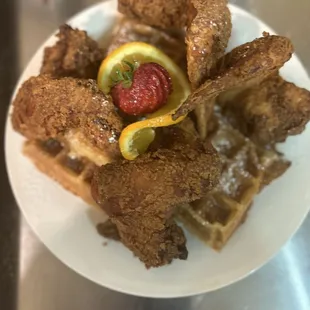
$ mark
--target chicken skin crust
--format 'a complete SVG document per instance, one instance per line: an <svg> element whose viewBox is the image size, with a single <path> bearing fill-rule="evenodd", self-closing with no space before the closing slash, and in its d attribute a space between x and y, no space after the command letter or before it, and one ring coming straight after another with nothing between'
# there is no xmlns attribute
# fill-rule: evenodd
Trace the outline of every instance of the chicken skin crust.
<svg viewBox="0 0 310 310"><path fill-rule="evenodd" d="M167 141L156 151L142 155L133 161L116 162L103 166L96 171L92 183L92 194L94 199L110 217L112 222L117 226L121 240L148 268L161 266L170 263L174 258L186 259L187 255L186 242L182 229L178 227L173 219L174 210L177 204L193 201L202 197L217 184L220 174L221 166L219 157L211 144L204 145L191 134L191 141L185 138L186 133L177 127L166 129L164 141Z"/></svg>
<svg viewBox="0 0 310 310"><path fill-rule="evenodd" d="M92 144L105 152L109 152L112 157L120 155L119 147L117 142L123 126L122 121L115 110L110 98L98 89L96 81L92 80L82 80L71 78L65 78L55 79L48 76L39 76L31 78L24 83L20 89L13 103L12 123L15 130L19 132L27 138L31 140L46 140L50 138L57 138L71 129L79 129Z"/></svg>
<svg viewBox="0 0 310 310"><path fill-rule="evenodd" d="M153 0L149 1L141 0L118 0L118 8L119 12L127 16L127 17L135 19L144 24L164 29L171 28L180 28L184 27L187 23L187 16L188 0Z"/></svg>
<svg viewBox="0 0 310 310"><path fill-rule="evenodd" d="M98 43L88 36L86 32L81 30L75 29L66 24L61 26L57 35L59 39L54 46L45 48L43 62L41 69L41 74L49 74L55 77L71 77L87 79L96 79L100 65L105 55L103 50L99 47Z"/></svg>
<svg viewBox="0 0 310 310"><path fill-rule="evenodd" d="M187 51L187 60L188 74L193 90L199 87L210 75L210 71L216 64L219 59L224 55L232 30L231 15L227 4L227 0L189 0L190 4L188 12L188 18L186 35Z"/></svg>
<svg viewBox="0 0 310 310"><path fill-rule="evenodd" d="M258 85L243 92L232 100L224 103L224 111L233 126L239 129L248 137L257 144L263 145L274 144L280 142L284 142L288 136L302 133L306 125L310 119L310 91L298 87L292 83L286 81L277 74Z"/></svg>
<svg viewBox="0 0 310 310"><path fill-rule="evenodd" d="M247 88L258 84L262 81L273 75L291 58L293 51L293 47L291 41L287 38L279 36L264 34L266 35L253 41L237 47L220 59L217 64L212 70L215 71L210 74L211 78L206 80L201 86L191 93L185 102L181 105L173 116L173 119L177 120L180 116L185 115L202 103L209 102L212 104L212 100L224 92L238 89Z"/></svg>

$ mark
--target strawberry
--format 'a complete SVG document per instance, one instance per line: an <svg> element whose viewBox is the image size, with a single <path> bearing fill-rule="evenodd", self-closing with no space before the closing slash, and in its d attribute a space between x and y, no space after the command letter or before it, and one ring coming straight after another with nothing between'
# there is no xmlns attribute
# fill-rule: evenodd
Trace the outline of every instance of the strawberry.
<svg viewBox="0 0 310 310"><path fill-rule="evenodd" d="M119 79L112 88L111 95L116 106L126 114L138 116L154 112L166 104L169 96L172 92L172 83L171 78L167 70L157 63L145 63L141 65L135 70L132 64L125 62L130 69L130 71L121 72L117 72Z"/></svg>

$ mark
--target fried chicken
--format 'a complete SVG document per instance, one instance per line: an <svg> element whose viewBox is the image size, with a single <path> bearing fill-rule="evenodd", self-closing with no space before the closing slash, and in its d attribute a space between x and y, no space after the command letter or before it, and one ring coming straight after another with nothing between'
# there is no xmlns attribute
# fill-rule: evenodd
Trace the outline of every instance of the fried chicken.
<svg viewBox="0 0 310 310"><path fill-rule="evenodd" d="M265 145L285 141L289 135L296 135L301 133L310 119L310 92L284 80L278 74L264 81L260 84L242 93L232 100L225 103L225 114L228 115L234 127L239 128L246 135L252 139L255 143Z"/></svg>
<svg viewBox="0 0 310 310"><path fill-rule="evenodd" d="M163 140L159 142L160 148L156 151L142 155L134 161L127 161L117 162L103 166L95 172L92 183L92 194L94 199L110 217L112 222L116 224L122 242L148 267L157 267L170 263L174 258L187 259L186 240L181 228L177 226L172 217L174 209L177 204L196 200L204 195L217 184L220 173L220 159L211 144L203 145L200 141L190 134L185 132L178 127L162 129L165 133Z"/></svg>
<svg viewBox="0 0 310 310"><path fill-rule="evenodd" d="M69 135L70 143L73 143L73 136L70 136L71 130L78 130L80 135L87 141L112 157L116 157L120 156L117 140L122 128L122 122L120 118L117 114L111 100L99 90L95 81L91 80L82 80L71 78L66 78L54 79L49 76L39 76L31 78L24 83L20 89L13 103L13 107L12 122L14 129L22 134L30 140L46 140L49 138L57 138L64 135Z"/></svg>
<svg viewBox="0 0 310 310"><path fill-rule="evenodd" d="M227 0L188 0L191 4L188 17L188 25L186 34L187 52L188 74L193 90L199 87L209 76L211 68L215 66L219 58L220 58L224 55L231 33L232 26L231 21L231 15L227 5Z"/></svg>
<svg viewBox="0 0 310 310"><path fill-rule="evenodd" d="M139 0L118 0L118 7L119 11L129 17L138 20L140 23L165 29L187 27L186 37L187 49L187 60L188 74L194 90L208 77L210 70L216 63L219 58L223 55L228 43L232 28L230 11L227 6L227 0L157 0L148 2Z"/></svg>
<svg viewBox="0 0 310 310"><path fill-rule="evenodd" d="M115 224L109 219L104 222L97 225L97 230L100 235L108 239L111 239L115 241L120 241L120 238L119 233Z"/></svg>
<svg viewBox="0 0 310 310"><path fill-rule="evenodd" d="M289 39L279 36L267 35L248 43L244 44L234 49L229 53L221 58L213 70L218 74L211 73L212 78L205 81L198 89L194 91L175 113L172 119L176 119L185 114L191 111L200 104L206 102L212 103L212 99L216 98L222 92L234 90L238 88L250 87L257 84L263 80L274 74L290 59L293 52L293 47Z"/></svg>
<svg viewBox="0 0 310 310"><path fill-rule="evenodd" d="M57 36L59 40L54 46L45 48L43 62L41 70L41 74L49 74L55 77L71 77L88 79L89 78L96 79L100 64L104 57L104 51L99 47L97 42L90 38L85 31L71 28L69 25L62 25Z"/></svg>
<svg viewBox="0 0 310 310"><path fill-rule="evenodd" d="M180 28L184 27L187 23L187 18L188 0L154 0L150 1L140 0L118 0L118 10L125 15L130 18L137 19L140 23L165 29L170 28Z"/></svg>
<svg viewBox="0 0 310 310"><path fill-rule="evenodd" d="M210 71L216 64L219 59L224 55L231 33L232 26L231 19L231 15L227 5L227 0L190 0L191 6L188 15L188 26L186 34L187 52L187 67L189 79L193 90L197 89L207 78L210 78ZM212 115L215 102L215 97L209 101L203 102L195 108L195 115L198 126L199 134L202 140L206 140L208 123Z"/></svg>
<svg viewBox="0 0 310 310"><path fill-rule="evenodd" d="M144 42L152 45L160 49L179 65L181 67L186 70L186 48L184 40L184 35L180 32L176 31L170 32L154 28L150 26L143 24L136 22L138 21L123 18L116 27L112 41L107 51L108 54L115 50L117 48L126 43L131 42Z"/></svg>

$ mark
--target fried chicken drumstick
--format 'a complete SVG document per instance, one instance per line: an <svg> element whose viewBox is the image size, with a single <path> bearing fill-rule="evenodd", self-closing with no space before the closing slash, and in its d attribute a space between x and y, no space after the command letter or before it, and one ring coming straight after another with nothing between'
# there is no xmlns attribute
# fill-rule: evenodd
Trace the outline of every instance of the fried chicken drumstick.
<svg viewBox="0 0 310 310"><path fill-rule="evenodd" d="M181 228L177 226L172 217L176 204L193 201L203 196L217 184L220 173L220 159L211 144L205 146L192 136L186 138L188 134L177 128L166 128L164 138L164 142L157 151L142 155L134 161L125 161L108 164L100 168L95 172L92 183L92 194L94 199L110 217L112 222L117 226L121 240L148 268L161 266L170 263L174 258L187 259L186 239Z"/></svg>
<svg viewBox="0 0 310 310"><path fill-rule="evenodd" d="M54 46L45 48L43 63L41 70L41 74L49 74L55 77L71 77L88 79L89 78L96 79L100 64L104 57L104 51L99 47L98 43L89 37L85 31L71 28L68 24L61 26L57 35L59 39L57 43Z"/></svg>
<svg viewBox="0 0 310 310"><path fill-rule="evenodd" d="M79 130L91 143L102 151L110 153L111 157L116 157L120 155L117 139L122 129L122 123L121 119L116 112L111 100L99 90L95 81L91 80L82 80L71 78L54 79L49 76L40 76L36 77L32 77L23 84L14 101L13 106L12 122L14 129L22 134L27 138L31 140L35 139L45 140L49 138L56 138L67 133L71 130Z"/></svg>

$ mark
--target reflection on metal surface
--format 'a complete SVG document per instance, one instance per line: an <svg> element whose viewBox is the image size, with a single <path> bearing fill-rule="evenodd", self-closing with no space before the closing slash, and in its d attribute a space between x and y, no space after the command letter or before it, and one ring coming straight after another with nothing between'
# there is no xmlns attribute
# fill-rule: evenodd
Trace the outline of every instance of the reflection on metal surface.
<svg viewBox="0 0 310 310"><path fill-rule="evenodd" d="M309 310L310 279L309 275L310 269L309 261L310 249L306 245L305 236L309 233L310 223L310 217L297 234L277 256L267 265L244 280L228 287L215 292L190 298L174 299L161 299L155 300L123 295L98 286L84 279L69 269L50 254L42 244L38 242L26 224L23 224L21 245L24 267L20 279L20 310L84 309L107 309L116 310L120 309L137 310L143 309L148 310L188 310L193 309L202 310L206 309L235 310L245 309L252 310ZM295 279L291 279L293 272Z"/></svg>
<svg viewBox="0 0 310 310"><path fill-rule="evenodd" d="M310 287L309 276L310 270L308 276L308 281L305 273L307 277L307 273L308 272L304 273L299 264L300 262L296 254L299 253L296 243L290 242L282 251L282 255L287 267L288 265L289 267L287 276L290 278L290 282L295 289L296 293L296 297L297 305L296 309L305 310L310 309Z"/></svg>
<svg viewBox="0 0 310 310"><path fill-rule="evenodd" d="M154 300L123 295L98 286L81 277L57 260L38 240L29 229L26 223L22 221L20 248L19 310L28 310L107 309L150 310L154 309L169 310L209 309L230 310L310 310L310 247L308 241L310 233L310 216L296 235L270 263L244 280L216 292L185 299ZM287 28L295 44L298 53L306 66L310 69L310 59L308 53L310 46L310 25L308 21L310 9L310 1L294 0L262 0L258 1L250 0L234 0L232 2L256 14L267 22L279 33L287 34ZM54 29L71 15L85 7L99 1L83 0L55 0L53 6L35 5L33 0L20 0L20 57L23 68L37 48Z"/></svg>

